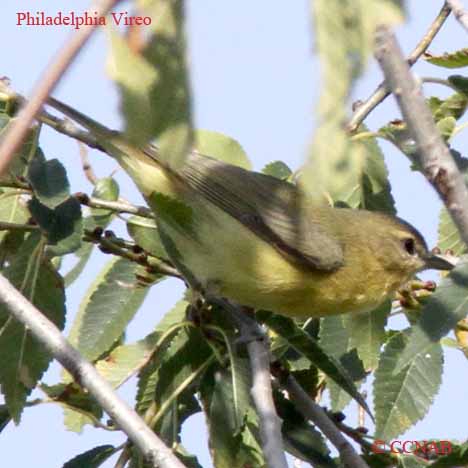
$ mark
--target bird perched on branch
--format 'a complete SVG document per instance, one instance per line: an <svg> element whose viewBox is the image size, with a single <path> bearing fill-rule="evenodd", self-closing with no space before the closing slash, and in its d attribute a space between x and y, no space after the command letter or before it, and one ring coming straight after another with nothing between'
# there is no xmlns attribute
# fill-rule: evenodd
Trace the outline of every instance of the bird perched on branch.
<svg viewBox="0 0 468 468"><path fill-rule="evenodd" d="M267 175L254 172L194 152L190 153L179 168L173 168L159 156L156 147L149 145L139 148L129 143L122 134L111 130L56 99L50 99L50 104L95 135L102 150L114 157L133 180L156 215L166 249L182 273L194 277L200 286L212 294L226 297L244 305L301 318L372 310L392 295L417 272L426 269L449 269L454 266L442 257L429 252L425 240L417 230L405 221L383 213L319 205L294 185Z"/></svg>

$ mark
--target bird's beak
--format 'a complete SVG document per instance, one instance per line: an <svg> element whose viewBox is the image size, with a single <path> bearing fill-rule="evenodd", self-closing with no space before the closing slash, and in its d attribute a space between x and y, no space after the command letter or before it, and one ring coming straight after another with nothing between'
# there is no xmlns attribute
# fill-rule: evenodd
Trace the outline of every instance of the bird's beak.
<svg viewBox="0 0 468 468"><path fill-rule="evenodd" d="M449 255L442 255L429 253L425 260L425 265L427 269L444 270L450 270L454 268L457 262L457 258Z"/></svg>

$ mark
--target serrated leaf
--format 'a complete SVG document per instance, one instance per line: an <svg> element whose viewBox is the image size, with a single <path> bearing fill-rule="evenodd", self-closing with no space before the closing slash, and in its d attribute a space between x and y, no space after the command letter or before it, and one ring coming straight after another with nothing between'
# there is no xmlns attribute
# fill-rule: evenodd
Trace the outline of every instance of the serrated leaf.
<svg viewBox="0 0 468 468"><path fill-rule="evenodd" d="M352 350L350 336L347 328L345 325L345 316L339 315L322 318L320 322L320 344L327 353L338 361L342 365L353 381L357 381L363 378L363 375L356 376L356 369L362 370L362 364L357 358L356 353L352 354ZM327 376L326 383L330 393L330 398L332 410L336 412L342 411L351 401L351 396L345 391L331 378ZM359 387L360 382L356 383Z"/></svg>
<svg viewBox="0 0 468 468"><path fill-rule="evenodd" d="M101 445L87 451L75 457L64 464L62 468L97 468L100 466L109 458L115 453L116 449L113 445Z"/></svg>
<svg viewBox="0 0 468 468"><path fill-rule="evenodd" d="M441 55L434 55L428 52L424 53L423 58L430 63L441 67L448 68L460 68L468 66L468 48L464 48L454 52L447 53L447 52Z"/></svg>
<svg viewBox="0 0 468 468"><path fill-rule="evenodd" d="M49 245L46 250L47 255L51 257L64 255L77 250L81 246L82 228L81 204L74 198L70 197L53 209L41 203L38 199L34 197L27 203L32 216L39 226L46 234Z"/></svg>
<svg viewBox="0 0 468 468"><path fill-rule="evenodd" d="M270 176L275 177L281 180L287 180L292 174L291 170L284 162L280 161L275 161L268 164L263 168L261 172L265 174Z"/></svg>
<svg viewBox="0 0 468 468"><path fill-rule="evenodd" d="M200 395L206 417L209 433L209 443L213 456L214 465L218 468L229 468L235 466L264 466L263 463L259 464L259 457L261 460L261 452L258 440L257 418L254 412L249 410L249 404L245 408L246 412L242 411L243 415L239 422L240 414L236 415L233 403L236 399L234 393L236 387L232 385L232 378L228 370L220 368L218 364L213 364L204 375L200 387ZM227 430L220 431L219 427L227 427Z"/></svg>
<svg viewBox="0 0 468 468"><path fill-rule="evenodd" d="M403 370L396 371L398 359L410 338L399 332L388 341L382 354L379 366L375 373L374 394L374 403L376 418L376 438L388 441L403 433L426 415L440 387L443 363L442 349L439 343L432 343L430 347L414 354Z"/></svg>
<svg viewBox="0 0 468 468"><path fill-rule="evenodd" d="M374 29L379 22L389 23L402 17L401 12L395 2L378 1L374 2L343 2L339 0L314 0L312 4L316 42L321 68L321 81L323 85L320 95L318 110L318 125L314 136L309 158L304 168L301 183L312 195L322 202L327 193L333 200L339 200L343 194L351 193L354 187L359 186L365 159L365 152L361 145L350 145L350 141L345 129L345 123L347 119L347 103L355 80L362 72L372 51Z"/></svg>
<svg viewBox="0 0 468 468"><path fill-rule="evenodd" d="M359 393L354 383L348 373L339 362L334 357L327 354L318 342L295 324L293 320L283 316L268 314L261 314L257 313L257 318L264 323L276 333L288 341L291 347L306 357L326 375L334 381L349 394L371 415L368 405Z"/></svg>
<svg viewBox="0 0 468 468"><path fill-rule="evenodd" d="M251 163L247 155L241 145L236 140L221 133L207 130L197 130L195 133L195 148L198 153L247 169L251 169Z"/></svg>
<svg viewBox="0 0 468 468"><path fill-rule="evenodd" d="M95 279L88 290L81 303L74 323L70 331L69 340L82 354L87 359L93 361L110 349L113 344L118 340L142 303L149 289L138 284L135 277L136 265L125 258L112 258Z"/></svg>
<svg viewBox="0 0 468 468"><path fill-rule="evenodd" d="M191 148L193 137L188 69L186 62L183 1L179 0L171 2L156 0L151 3L151 8L144 11L153 18L153 28L142 51L133 51L127 40L116 33L111 34L111 54L108 66L109 74L119 87L121 94L121 106L126 122L126 133L130 140L141 145L153 139L157 140L161 158L175 168L182 164L186 155Z"/></svg>
<svg viewBox="0 0 468 468"><path fill-rule="evenodd" d="M110 384L117 388L132 375L143 367L155 351L155 347L163 334L171 327L183 321L185 317L188 304L186 301L179 301L163 318L157 326L155 330L143 339L131 344L125 344L117 347L104 359L97 362L96 365L97 370L102 374Z"/></svg>
<svg viewBox="0 0 468 468"><path fill-rule="evenodd" d="M468 263L467 259L463 257L454 269L441 281L436 290L428 299L425 303L421 311L421 318L419 322L413 326L410 335L410 339L408 345L400 355L395 372L398 372L408 365L416 355L423 353L428 350L451 330L455 327L456 323L467 315L468 311Z"/></svg>
<svg viewBox="0 0 468 468"><path fill-rule="evenodd" d="M0 303L0 353L2 357L2 364L0 368L0 383L2 392L13 420L18 423L27 398L47 368L52 358L42 345L34 339L27 328L10 316L8 309ZM42 247L40 236L36 233L32 233L26 240L17 254L9 260L9 265L2 271L6 278L49 319L61 330L65 322L65 298L62 279L49 262L42 257Z"/></svg>
<svg viewBox="0 0 468 468"><path fill-rule="evenodd" d="M385 340L385 327L391 308L390 302L386 302L373 311L357 314L350 314L344 317L344 322L350 338L350 348L356 348L359 356L363 362L364 367L368 372L377 368L380 353L380 349Z"/></svg>
<svg viewBox="0 0 468 468"><path fill-rule="evenodd" d="M128 234L133 238L135 242L147 252L156 257L168 260L168 257L161 240L158 229L154 220L137 216L133 216L128 219L126 226Z"/></svg>
<svg viewBox="0 0 468 468"><path fill-rule="evenodd" d="M70 187L64 166L56 159L45 161L35 157L30 163L28 169L28 179L33 189L35 196L46 206L52 209L64 202L70 196Z"/></svg>
<svg viewBox="0 0 468 468"><path fill-rule="evenodd" d="M439 216L438 239L437 245L443 253L448 250L451 250L455 256L460 256L466 252L466 246L464 242L461 238L459 232L450 215L446 209L442 208Z"/></svg>

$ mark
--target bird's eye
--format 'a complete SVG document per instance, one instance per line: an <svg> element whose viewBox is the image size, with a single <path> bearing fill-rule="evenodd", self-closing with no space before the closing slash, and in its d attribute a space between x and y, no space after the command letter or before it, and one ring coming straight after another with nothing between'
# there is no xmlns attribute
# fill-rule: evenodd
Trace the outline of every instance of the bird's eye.
<svg viewBox="0 0 468 468"><path fill-rule="evenodd" d="M413 238L408 238L403 240L403 244L404 248L408 254L413 256L414 254L415 256L416 252L415 242Z"/></svg>

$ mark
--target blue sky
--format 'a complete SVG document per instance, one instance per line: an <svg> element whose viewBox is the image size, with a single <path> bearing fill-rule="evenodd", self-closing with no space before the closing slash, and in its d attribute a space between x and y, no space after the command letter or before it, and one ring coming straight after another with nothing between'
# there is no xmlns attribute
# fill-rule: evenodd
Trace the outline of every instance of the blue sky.
<svg viewBox="0 0 468 468"><path fill-rule="evenodd" d="M188 1L188 26L196 127L225 132L241 143L258 170L272 160L283 160L295 169L303 163L314 126L314 106L319 93L318 65L310 32L309 2L302 0L291 2L272 0L221 2L214 0L200 2ZM58 467L74 455L103 443L122 443L123 437L87 427L81 436L63 429L61 409L55 405L44 405L25 411L21 427L9 425L0 436L2 458L4 465ZM70 31L68 27L17 27L16 13L22 11L54 13L60 10L81 12L87 5L86 1L60 2L53 0L17 0L4 2L0 19L0 36L3 44L0 74L10 77L15 89L27 95L48 62ZM65 76L55 95L107 125L120 128L116 90L105 74L107 40L103 30L93 38ZM424 234L430 246L436 245L437 219L440 203L422 175L410 172L407 159L387 144L383 145L400 216L412 223ZM454 405L466 395L468 366L461 353L449 349L446 353L446 362L442 388L428 417L408 432L403 438L423 439L430 437L465 439L466 429L463 405L457 405L457 417L448 421L447 415L453 414ZM128 340L133 341L147 334L182 293L182 286L176 280L168 280L153 288L142 309L130 326ZM77 147L74 142L47 129L43 133L42 146L48 159L57 157L66 165L73 190L91 192L91 187L81 173ZM443 2L411 2L409 6L409 24L398 29L398 36L407 52L417 42ZM197 454L203 466L209 466L203 418L197 416L190 420L184 432L184 441L187 448ZM89 281L107 260L103 254L97 253L82 278L71 289L68 299L68 319L70 324ZM453 19L449 19L442 33L431 48L435 52L452 50L466 44L466 35ZM390 98L366 121L372 129L399 115ZM374 64L356 88L355 98L366 98L382 78ZM98 153L91 152L92 164L99 176L107 176L117 168L113 161ZM132 184L121 170L116 173L124 196L135 202L142 201ZM424 64L416 68L420 75L443 76L447 74ZM453 144L459 151L468 146L466 132L458 135ZM58 365L53 365L46 377L48 384L57 381L59 374ZM135 384L130 382L119 392L131 402ZM445 89L429 85L426 90L444 97ZM127 10L124 2L118 10Z"/></svg>

